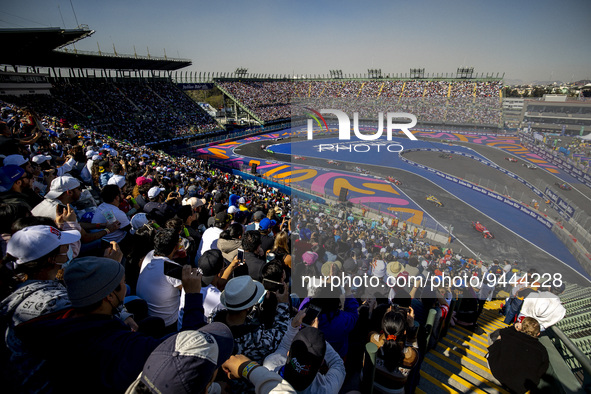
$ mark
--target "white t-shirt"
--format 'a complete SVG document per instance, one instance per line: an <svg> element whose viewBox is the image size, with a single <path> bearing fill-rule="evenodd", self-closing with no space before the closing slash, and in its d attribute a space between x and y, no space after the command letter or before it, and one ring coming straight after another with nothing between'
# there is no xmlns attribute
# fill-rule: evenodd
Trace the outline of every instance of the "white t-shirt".
<svg viewBox="0 0 591 394"><path fill-rule="evenodd" d="M145 300L148 305L148 315L162 318L167 326L171 325L177 321L180 304L180 299L181 291L177 288L183 284L180 280L164 275L164 262L168 258L160 256L154 256L154 251L150 251L146 256L143 261L141 266L136 288L136 292L137 296Z"/></svg>
<svg viewBox="0 0 591 394"><path fill-rule="evenodd" d="M224 307L220 301L220 297L222 292L214 286L210 284L209 286L202 287L200 292L203 297L203 301L204 315L208 323L210 323L213 316L218 310L224 309ZM184 309L185 293L183 289L181 292L181 298L179 312L178 326L178 330L180 330L182 326L182 318L184 314Z"/></svg>
<svg viewBox="0 0 591 394"><path fill-rule="evenodd" d="M253 230L258 231L259 229L260 222L252 222L245 227L245 231L251 231Z"/></svg>
<svg viewBox="0 0 591 394"><path fill-rule="evenodd" d="M197 263L202 254L211 249L218 249L217 244L219 237L223 230L217 227L211 227L206 230L203 234L195 259L195 263Z"/></svg>
<svg viewBox="0 0 591 394"><path fill-rule="evenodd" d="M120 228L124 228L130 224L130 222L126 214L117 207L111 204L105 203L101 203L97 208L92 219L92 223L97 224L107 224L107 217L112 213L117 221L120 223ZM124 238L127 233L121 230L118 230L106 235L102 239L106 241L114 241L120 243Z"/></svg>

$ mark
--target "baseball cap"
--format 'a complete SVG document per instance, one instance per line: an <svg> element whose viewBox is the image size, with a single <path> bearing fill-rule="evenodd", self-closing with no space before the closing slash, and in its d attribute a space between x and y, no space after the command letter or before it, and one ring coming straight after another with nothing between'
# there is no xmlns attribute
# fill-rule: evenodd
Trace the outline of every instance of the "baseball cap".
<svg viewBox="0 0 591 394"><path fill-rule="evenodd" d="M4 158L3 164L4 166L9 165L13 165L20 166L28 162L29 160L24 158L22 155L18 154L12 154L14 155L9 155Z"/></svg>
<svg viewBox="0 0 591 394"><path fill-rule="evenodd" d="M14 233L8 242L6 252L17 259L16 264L23 264L37 259L46 255L60 246L73 243L79 241L81 236L77 230L63 231L51 226L41 225L27 227Z"/></svg>
<svg viewBox="0 0 591 394"><path fill-rule="evenodd" d="M124 276L124 269L123 265L116 261L108 258L102 257L89 256L75 259L67 265L64 271L64 280L66 285L68 296L74 308L78 308L92 305L100 301L116 289L121 282Z"/></svg>
<svg viewBox="0 0 591 394"><path fill-rule="evenodd" d="M15 182L19 179L25 174L25 170L20 167L16 165L7 165L0 168L0 192L4 192L10 190Z"/></svg>
<svg viewBox="0 0 591 394"><path fill-rule="evenodd" d="M149 356L139 377L129 388L126 393L136 393L136 386L141 381L153 392L162 394L193 393L202 393L216 370L231 356L234 346L234 340L230 329L223 323L215 322L195 330L189 330L180 332L168 338L157 347Z"/></svg>
<svg viewBox="0 0 591 394"><path fill-rule="evenodd" d="M235 206L233 205L228 208L227 212L231 214L236 214L234 213L239 212L239 209Z"/></svg>
<svg viewBox="0 0 591 394"><path fill-rule="evenodd" d="M120 175L114 175L109 179L108 184L111 185L116 185L120 187L121 188L125 185L126 181L124 176Z"/></svg>
<svg viewBox="0 0 591 394"><path fill-rule="evenodd" d="M149 220L146 213L137 213L132 217L130 221L131 227L130 233L133 235L140 228L149 223Z"/></svg>
<svg viewBox="0 0 591 394"><path fill-rule="evenodd" d="M300 391L309 387L313 382L324 359L326 351L326 344L323 334L319 329L312 327L305 327L296 334L290 348L288 357L285 364L283 378L290 383L295 390Z"/></svg>
<svg viewBox="0 0 591 394"><path fill-rule="evenodd" d="M218 213L215 216L215 223L218 224L224 224L228 223L231 219L231 215L226 212L223 211Z"/></svg>
<svg viewBox="0 0 591 394"><path fill-rule="evenodd" d="M152 181L150 178L146 178L146 177L141 176L136 179L136 185L141 186L152 183Z"/></svg>
<svg viewBox="0 0 591 394"><path fill-rule="evenodd" d="M40 155L33 156L32 161L37 164L41 164L47 161L49 161L53 158L51 156L45 155L40 154Z"/></svg>
<svg viewBox="0 0 591 394"><path fill-rule="evenodd" d="M210 249L202 254L198 261L198 267L202 270L203 274L202 281L205 285L209 285L214 280L215 276L219 274L223 268L224 264L224 259L220 250L216 249Z"/></svg>
<svg viewBox="0 0 591 394"><path fill-rule="evenodd" d="M256 211L253 215L253 219L256 221L261 221L265 216L265 215L263 211Z"/></svg>
<svg viewBox="0 0 591 394"><path fill-rule="evenodd" d="M153 186L155 187L150 188L148 192L148 196L149 198L153 198L157 197L160 193L161 192L165 190L164 188L161 188L157 186Z"/></svg>
<svg viewBox="0 0 591 394"><path fill-rule="evenodd" d="M182 205L190 205L193 209L198 208L203 205L205 204L205 200L201 198L193 197L188 197L190 198L186 198L182 201Z"/></svg>
<svg viewBox="0 0 591 394"><path fill-rule="evenodd" d="M302 255L302 259L305 265L309 266L314 264L317 260L318 258L318 254L314 252L308 251L307 251Z"/></svg>
<svg viewBox="0 0 591 394"><path fill-rule="evenodd" d="M272 227L276 225L276 221L275 220L271 220L267 218L265 218L261 220L259 224L259 230L263 230L263 231L267 230Z"/></svg>
<svg viewBox="0 0 591 394"><path fill-rule="evenodd" d="M45 198L50 199L55 199L65 192L76 188L80 186L80 182L75 178L69 175L65 175L55 178L51 183L50 190L45 196Z"/></svg>
<svg viewBox="0 0 591 394"><path fill-rule="evenodd" d="M191 197L189 200L190 205L194 208L197 208L201 206L205 205L206 202L205 199L201 198L201 199L195 197Z"/></svg>

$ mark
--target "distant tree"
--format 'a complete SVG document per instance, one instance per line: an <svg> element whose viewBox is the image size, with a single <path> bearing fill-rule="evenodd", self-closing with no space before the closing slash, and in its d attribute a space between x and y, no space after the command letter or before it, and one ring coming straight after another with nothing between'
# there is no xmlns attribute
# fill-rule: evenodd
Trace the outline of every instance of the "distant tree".
<svg viewBox="0 0 591 394"><path fill-rule="evenodd" d="M531 95L533 97L544 97L542 96L546 93L546 89L542 87L538 86L537 86L533 88Z"/></svg>

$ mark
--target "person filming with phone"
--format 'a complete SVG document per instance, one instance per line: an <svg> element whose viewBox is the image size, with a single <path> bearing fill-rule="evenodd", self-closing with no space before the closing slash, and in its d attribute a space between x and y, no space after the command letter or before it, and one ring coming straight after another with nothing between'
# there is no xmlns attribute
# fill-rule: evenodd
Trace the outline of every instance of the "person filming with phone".
<svg viewBox="0 0 591 394"><path fill-rule="evenodd" d="M317 316L310 308L305 311L301 311L292 319L287 331L282 340L277 351L265 358L263 366L271 371L279 373L299 393L326 393L335 394L339 392L345 380L346 372L344 363L340 356L324 338L323 332L318 329L319 322Z"/></svg>
<svg viewBox="0 0 591 394"><path fill-rule="evenodd" d="M148 315L163 318L168 332L176 332L179 310L182 284L180 275L183 267L173 261L179 249L180 235L172 229L162 229L154 236L154 250L146 255L142 262L136 288L136 295L148 303Z"/></svg>
<svg viewBox="0 0 591 394"><path fill-rule="evenodd" d="M251 313L254 307L264 300L266 290L262 284L246 275L234 278L228 281L225 288L220 297L220 301L225 309L217 312L212 321L224 323L229 327L234 337L236 353L243 355L256 362L261 364L266 357L277 349L288 327L290 318L289 309L289 296L288 285L284 284L282 290L275 292L277 303L275 319L271 327L267 328L259 322L257 318ZM250 383L243 381L232 381L233 392L246 392L251 387Z"/></svg>

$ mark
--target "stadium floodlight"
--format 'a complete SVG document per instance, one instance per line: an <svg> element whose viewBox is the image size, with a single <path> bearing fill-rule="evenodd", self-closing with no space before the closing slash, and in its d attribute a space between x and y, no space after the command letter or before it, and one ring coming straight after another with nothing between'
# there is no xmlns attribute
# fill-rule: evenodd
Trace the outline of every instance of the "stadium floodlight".
<svg viewBox="0 0 591 394"><path fill-rule="evenodd" d="M425 78L425 68L411 68L410 71L410 78L413 79L420 79Z"/></svg>
<svg viewBox="0 0 591 394"><path fill-rule="evenodd" d="M382 78L382 70L380 69L368 69L368 77L371 79L375 79Z"/></svg>
<svg viewBox="0 0 591 394"><path fill-rule="evenodd" d="M342 70L329 70L330 76L332 78L337 79L341 79L343 78L343 74Z"/></svg>
<svg viewBox="0 0 591 394"><path fill-rule="evenodd" d="M239 67L239 68L236 69L234 73L237 77L243 77L247 75L248 71L248 69Z"/></svg>
<svg viewBox="0 0 591 394"><path fill-rule="evenodd" d="M471 79L473 76L474 71L474 67L459 67L456 74L456 78L467 79Z"/></svg>

